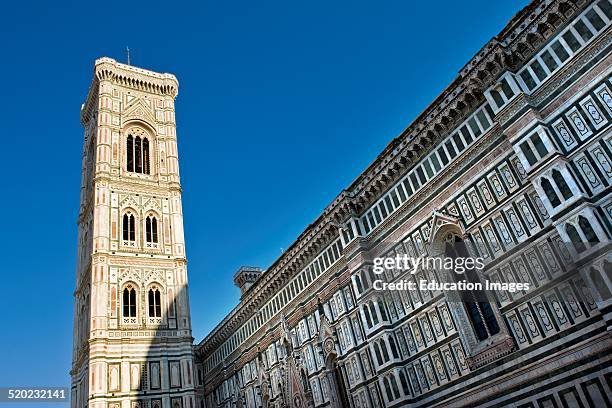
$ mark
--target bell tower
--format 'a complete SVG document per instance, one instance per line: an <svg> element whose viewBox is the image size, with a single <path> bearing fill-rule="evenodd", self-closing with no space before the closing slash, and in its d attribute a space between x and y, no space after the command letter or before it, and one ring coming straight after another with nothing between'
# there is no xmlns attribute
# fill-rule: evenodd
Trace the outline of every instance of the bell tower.
<svg viewBox="0 0 612 408"><path fill-rule="evenodd" d="M119 63L108 57L95 61L93 81L81 110L81 122L84 128L84 140L78 233L77 279L74 295L75 308L71 397L71 408L195 408L193 349L189 303L174 104L178 91L178 82L174 75L158 73Z"/></svg>

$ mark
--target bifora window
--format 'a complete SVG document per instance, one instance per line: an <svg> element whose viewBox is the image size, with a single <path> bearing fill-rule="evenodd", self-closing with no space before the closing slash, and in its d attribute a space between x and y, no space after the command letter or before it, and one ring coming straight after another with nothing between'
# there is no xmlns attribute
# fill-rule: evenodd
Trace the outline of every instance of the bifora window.
<svg viewBox="0 0 612 408"><path fill-rule="evenodd" d="M158 243L158 225L156 217L153 215L148 215L145 221L146 237L146 241L150 243Z"/></svg>
<svg viewBox="0 0 612 408"><path fill-rule="evenodd" d="M135 218L132 213L128 211L123 215L122 226L122 235L124 241L135 241Z"/></svg>
<svg viewBox="0 0 612 408"><path fill-rule="evenodd" d="M123 317L136 317L136 289L131 285L129 285L124 288L123 293Z"/></svg>
<svg viewBox="0 0 612 408"><path fill-rule="evenodd" d="M148 305L149 317L161 317L161 295L159 289L155 285L149 289L148 294Z"/></svg>

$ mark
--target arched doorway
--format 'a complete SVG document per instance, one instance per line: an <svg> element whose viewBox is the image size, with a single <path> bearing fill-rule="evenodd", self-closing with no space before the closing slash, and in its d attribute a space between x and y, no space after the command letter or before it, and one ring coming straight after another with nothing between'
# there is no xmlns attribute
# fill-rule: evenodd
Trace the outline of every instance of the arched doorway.
<svg viewBox="0 0 612 408"><path fill-rule="evenodd" d="M328 377L330 388L330 393L333 393L336 401L339 407L350 407L349 397L343 372L337 360L337 356L334 354L330 354L327 358L326 367L328 371Z"/></svg>

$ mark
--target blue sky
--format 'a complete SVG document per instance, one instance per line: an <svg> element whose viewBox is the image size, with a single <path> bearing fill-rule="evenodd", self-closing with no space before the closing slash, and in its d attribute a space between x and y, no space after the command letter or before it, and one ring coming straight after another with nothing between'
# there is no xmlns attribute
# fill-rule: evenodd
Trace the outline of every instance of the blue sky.
<svg viewBox="0 0 612 408"><path fill-rule="evenodd" d="M177 2L10 2L3 6L4 20L0 26L3 42L0 70L3 80L1 106L4 178L0 206L4 221L0 242L3 252L2 335L0 339L0 385L68 385L72 342L72 294L75 282L76 234L82 138L78 112L92 78L92 62L102 55L124 61L126 44L132 51L132 64L177 75L181 86L176 106L194 338L201 340L238 301L239 290L233 286L232 275L240 265L269 266L322 210L343 189L453 80L459 70L526 2L456 1L424 2L314 1L306 2L268 1L200 2L188 5Z"/></svg>

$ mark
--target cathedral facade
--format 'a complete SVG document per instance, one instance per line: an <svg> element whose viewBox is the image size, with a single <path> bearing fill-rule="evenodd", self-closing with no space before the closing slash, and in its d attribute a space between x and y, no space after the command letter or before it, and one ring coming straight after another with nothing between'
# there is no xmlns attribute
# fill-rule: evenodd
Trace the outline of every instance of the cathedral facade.
<svg viewBox="0 0 612 408"><path fill-rule="evenodd" d="M241 293L239 304L202 340L192 344L174 107L179 84L173 75L156 73L102 58L95 63L94 80L81 111L84 138L72 377L72 407L126 408L297 407L612 407L612 50L612 3L608 0L535 0L520 12L464 66L454 81L349 185L269 268L241 267L233 277ZM419 286L419 282L457 282L450 269L437 263L377 269L379 259L456 259L472 257L481 260L483 268L466 268L465 283L510 286L521 283L520 289L483 291Z"/></svg>
<svg viewBox="0 0 612 408"><path fill-rule="evenodd" d="M348 186L266 271L250 267L241 268L233 279L241 289L240 303L195 348L197 377L196 394L203 407L603 407L612 403L611 345L612 237L612 53L612 4L608 1L536 0L521 11L466 64L452 84ZM443 281L448 271L433 267L409 271L391 268L375 274L376 258L411 257L447 258L461 253L482 259L485 267L477 273L465 273L468 281L503 285L526 284L520 291L457 292L451 289L384 290L400 283Z"/></svg>

